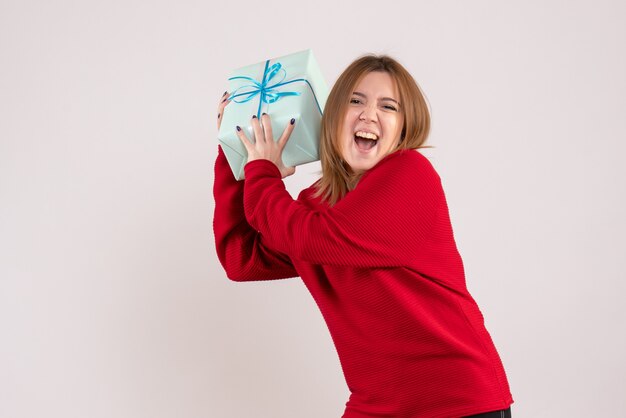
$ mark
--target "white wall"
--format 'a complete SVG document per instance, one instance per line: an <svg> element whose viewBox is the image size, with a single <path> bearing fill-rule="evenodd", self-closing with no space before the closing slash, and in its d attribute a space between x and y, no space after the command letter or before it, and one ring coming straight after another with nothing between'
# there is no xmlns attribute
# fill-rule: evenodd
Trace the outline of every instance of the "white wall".
<svg viewBox="0 0 626 418"><path fill-rule="evenodd" d="M424 89L433 108L432 150L425 151L443 178L457 242L465 263L469 288L479 302L510 378L516 418L621 416L626 406L626 340L622 299L626 293L624 246L626 104L626 4L620 1L484 1L392 2L356 1L284 2L132 1L92 2L3 0L0 4L0 364L0 418L140 417L312 418L341 416L348 394L328 331L311 297L298 279L266 283L238 284L227 280L215 254L212 232L212 171L217 149L215 110L232 68L312 47L330 85L348 63L364 52L389 53L406 65ZM309 164L286 181L293 194L314 181L317 164Z"/></svg>

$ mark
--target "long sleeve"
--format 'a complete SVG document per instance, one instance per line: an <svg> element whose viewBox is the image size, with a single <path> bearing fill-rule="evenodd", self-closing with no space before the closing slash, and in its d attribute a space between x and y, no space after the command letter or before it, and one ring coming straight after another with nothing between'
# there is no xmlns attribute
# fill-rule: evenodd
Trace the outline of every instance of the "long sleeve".
<svg viewBox="0 0 626 418"><path fill-rule="evenodd" d="M294 201L286 190L275 165L267 160L255 160L245 165L244 209L248 222L262 234L272 240L276 249L287 254L292 258L307 261L312 263L360 267L413 267L422 252L427 251L433 225L441 210L446 209L440 178L427 158L415 151L400 151L386 157L362 177L357 187L331 208L312 209L298 200Z"/></svg>
<svg viewBox="0 0 626 418"><path fill-rule="evenodd" d="M249 225L245 217L243 206L243 182L238 182L234 177L220 145L214 169L215 173L213 190L215 205L213 224L216 250L220 261L230 279L236 281L272 280L299 276L290 260L286 255L272 249L263 235Z"/></svg>

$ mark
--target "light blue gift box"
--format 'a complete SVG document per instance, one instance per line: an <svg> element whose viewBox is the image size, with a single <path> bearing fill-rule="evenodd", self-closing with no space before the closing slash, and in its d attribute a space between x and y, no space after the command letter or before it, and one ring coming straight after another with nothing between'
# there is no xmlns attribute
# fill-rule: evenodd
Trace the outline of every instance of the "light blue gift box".
<svg viewBox="0 0 626 418"><path fill-rule="evenodd" d="M229 79L229 89L231 102L226 106L218 135L218 139L236 179L241 181L244 177L244 167L247 162L247 150L237 135L236 126L240 126L249 140L254 141L254 136L251 122L252 114L260 118L262 113L268 113L271 119L272 130L276 141L281 136L285 128L292 118L296 119L295 126L285 147L282 156L285 166L295 166L319 160L319 141L321 126L321 117L328 94L328 88L311 49L302 51L237 69Z"/></svg>

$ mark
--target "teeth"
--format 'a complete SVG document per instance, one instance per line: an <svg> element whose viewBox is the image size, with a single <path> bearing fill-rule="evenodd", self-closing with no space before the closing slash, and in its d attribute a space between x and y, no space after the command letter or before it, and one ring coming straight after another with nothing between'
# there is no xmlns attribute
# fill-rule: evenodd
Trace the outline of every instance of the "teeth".
<svg viewBox="0 0 626 418"><path fill-rule="evenodd" d="M379 139L378 136L372 133L360 131L359 131L355 133L355 136L357 136L368 139L377 140Z"/></svg>

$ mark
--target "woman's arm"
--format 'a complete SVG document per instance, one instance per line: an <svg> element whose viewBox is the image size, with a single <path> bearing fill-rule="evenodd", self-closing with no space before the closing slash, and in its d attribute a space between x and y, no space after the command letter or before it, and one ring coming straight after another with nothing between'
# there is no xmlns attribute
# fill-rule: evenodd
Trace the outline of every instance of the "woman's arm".
<svg viewBox="0 0 626 418"><path fill-rule="evenodd" d="M287 254L293 259L299 259L313 263L362 267L386 267L413 266L427 248L432 236L432 230L441 211L447 210L440 178L427 158L415 151L400 151L385 158L363 176L358 186L334 206L325 210L313 210L298 201L294 201L286 190L276 166L268 160L255 160L245 165L244 209L249 223L275 244L275 248Z"/></svg>
<svg viewBox="0 0 626 418"><path fill-rule="evenodd" d="M269 248L267 240L256 230L249 225L245 217L243 206L243 194L244 182L237 181L234 177L221 147L219 145L215 168L214 185L213 190L215 205L213 224L217 254L220 261L230 279L236 281L271 280L298 276L288 256Z"/></svg>

